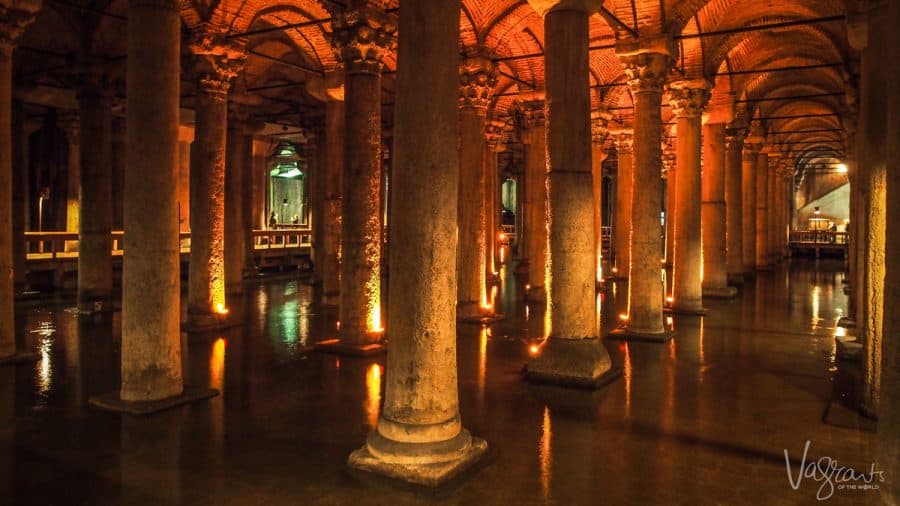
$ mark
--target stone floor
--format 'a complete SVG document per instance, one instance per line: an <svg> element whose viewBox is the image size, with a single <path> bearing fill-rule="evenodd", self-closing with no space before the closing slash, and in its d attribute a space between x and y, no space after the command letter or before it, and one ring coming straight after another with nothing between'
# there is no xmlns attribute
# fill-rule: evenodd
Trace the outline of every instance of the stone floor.
<svg viewBox="0 0 900 506"><path fill-rule="evenodd" d="M252 286L243 304L231 302L233 312L242 314L243 325L217 336L190 338L186 374L192 384L220 388L224 394L211 400L146 418L114 415L85 408L87 396L116 388L119 318L78 320L67 300L32 302L18 308L26 342L42 354L39 363L0 370L0 503L13 504L536 504L793 504L814 502L820 484L806 478L795 492L788 482L784 451L789 449L796 474L806 440L811 441L808 460L828 455L858 470L868 471L875 452L874 433L859 429L867 424L841 404L853 395L838 386L845 366L835 360L834 322L846 307L840 264L808 262L765 273L744 287L738 300L708 302L708 317L674 317L678 336L668 344L606 342L615 363L624 369L623 377L600 392L562 390L525 384L519 373L543 330L544 308L516 303L514 279L504 273L504 289L496 296L508 318L490 329L460 325L458 346L461 407L465 426L490 443L489 456L471 477L444 490L428 492L349 473L344 465L349 452L361 445L377 419L384 370L383 359L341 358L309 352L310 343L333 336L334 317L311 303L313 288L297 280L269 281ZM612 327L625 306L626 284L614 284L599 297L604 331ZM878 492L837 491L830 503L875 504Z"/></svg>

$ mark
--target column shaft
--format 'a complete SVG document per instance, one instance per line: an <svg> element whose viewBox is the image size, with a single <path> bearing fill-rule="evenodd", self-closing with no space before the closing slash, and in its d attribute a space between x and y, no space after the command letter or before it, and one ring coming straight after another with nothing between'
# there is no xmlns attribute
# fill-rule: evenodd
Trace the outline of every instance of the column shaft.
<svg viewBox="0 0 900 506"><path fill-rule="evenodd" d="M545 288L547 241L547 192L546 129L542 118L538 118L532 125L529 133L530 141L525 147L525 157L526 173L525 178L526 194L525 213L525 230L526 252L528 263L528 299L540 302L546 298Z"/></svg>
<svg viewBox="0 0 900 506"><path fill-rule="evenodd" d="M345 104L341 101L328 101L325 106L325 139L323 172L325 199L320 224L323 230L322 253L317 260L322 262L322 295L324 303L337 304L340 291L341 268L342 192L345 134Z"/></svg>
<svg viewBox="0 0 900 506"><path fill-rule="evenodd" d="M616 188L615 215L613 235L615 257L614 272L614 277L625 278L629 275L630 263L630 241L632 222L631 218L633 191L633 139L630 134L617 137L617 171L615 183Z"/></svg>
<svg viewBox="0 0 900 506"><path fill-rule="evenodd" d="M456 355L456 249L457 243L458 147L455 142L458 130L458 24L445 22L459 16L459 0L434 0L410 3L400 11L400 39L394 135L393 191L400 196L391 204L391 265L403 267L391 271L388 324L391 334L391 349L387 356L384 405L375 431L369 436L366 446L349 456L350 466L417 483L436 485L455 475L465 466L475 461L486 449L485 442L472 438L460 423Z"/></svg>
<svg viewBox="0 0 900 506"><path fill-rule="evenodd" d="M12 124L11 120L12 90L12 60L13 46L12 41L0 41L0 357L12 356L16 351L14 305L14 270L13 247L12 170Z"/></svg>
<svg viewBox="0 0 900 506"><path fill-rule="evenodd" d="M751 147L745 144L742 159L742 189L743 199L742 222L742 233L743 251L742 258L744 275L754 275L756 268L756 201L757 197L756 186L756 173L758 154L758 146Z"/></svg>
<svg viewBox="0 0 900 506"><path fill-rule="evenodd" d="M348 69L345 78L345 116L346 134L342 188L343 197L341 238L342 244L340 309L340 335L347 345L363 345L380 341L383 324L381 320L381 247L382 243L381 174L381 136L380 71L365 72Z"/></svg>
<svg viewBox="0 0 900 506"><path fill-rule="evenodd" d="M596 276L596 280L599 282L603 280L602 253L602 240L603 180L603 175L602 164L606 157L602 142L594 141L591 146L592 160L592 181L593 203L594 233L594 252Z"/></svg>
<svg viewBox="0 0 900 506"><path fill-rule="evenodd" d="M484 270L488 279L493 281L495 272L499 270L496 264L496 255L497 235L499 231L498 221L499 209L498 199L499 193L499 180L496 150L496 146L491 146L485 143L484 156L485 188L483 201L484 205L485 227L485 257Z"/></svg>
<svg viewBox="0 0 900 506"><path fill-rule="evenodd" d="M134 0L128 4L128 18L142 20L128 27L127 95L129 99L127 140L128 160L125 193L128 197L125 206L125 252L123 274L123 292L121 372L122 382L120 396L123 401L143 401L160 399L180 394L183 390L180 329L179 256L177 186L177 147L179 116L180 38L181 24L178 1Z"/></svg>
<svg viewBox="0 0 900 506"><path fill-rule="evenodd" d="M727 285L727 265L726 261L727 249L726 239L727 227L727 215L725 198L726 160L725 124L709 124L704 127L703 169L702 176L702 223L703 293L710 295L731 295Z"/></svg>
<svg viewBox="0 0 900 506"><path fill-rule="evenodd" d="M97 90L88 90L83 92L79 98L81 125L81 145L92 147L81 151L81 185L78 272L78 306L81 311L95 311L108 308L113 287L111 245L112 213L112 106L110 97Z"/></svg>
<svg viewBox="0 0 900 506"><path fill-rule="evenodd" d="M243 275L246 251L243 196L244 175L247 145L243 122L235 117L229 117L227 121L224 188L225 192L224 201L224 261L225 289L228 294L243 294Z"/></svg>
<svg viewBox="0 0 900 506"><path fill-rule="evenodd" d="M771 264L768 255L768 229L768 175L769 171L768 164L768 153L762 152L758 155L754 173L755 179L756 191L755 214L755 262L757 270L767 270L771 268Z"/></svg>
<svg viewBox="0 0 900 506"><path fill-rule="evenodd" d="M776 232L778 216L776 185L776 172L778 169L776 159L776 166L769 167L767 171L767 206L768 210L766 226L767 244L766 258L769 265L773 266L777 263L776 254L777 244L776 246L777 236Z"/></svg>
<svg viewBox="0 0 900 506"><path fill-rule="evenodd" d="M673 267L676 250L675 244L676 240L676 227L678 210L677 205L677 192L678 178L677 155L675 155L676 160L669 162L663 161L662 166L665 170L664 187L665 185L665 198L664 213L665 211L664 232L665 237L664 244L664 254L665 266L669 268ZM663 158L667 158L667 154L663 154Z"/></svg>
<svg viewBox="0 0 900 506"><path fill-rule="evenodd" d="M730 135L727 140L726 171L725 177L726 225L726 259L728 279L731 283L742 284L744 271L743 256L743 194L741 186L742 181L741 177L742 163L741 152L743 148L743 140L737 135Z"/></svg>
<svg viewBox="0 0 900 506"><path fill-rule="evenodd" d="M459 159L458 222L457 270L458 282L458 299L457 317L463 319L479 317L481 303L487 303L485 295L486 278L484 269L486 256L485 225L486 218L483 203L485 196L485 173L484 169L485 137L485 116L486 110L480 107L462 107L459 114L460 132Z"/></svg>
<svg viewBox="0 0 900 506"><path fill-rule="evenodd" d="M190 192L190 218L191 242L188 299L188 323L200 325L212 323L226 309L225 276L225 205L227 98L226 92L206 91L200 89L197 94L197 104L195 110L195 140L191 149Z"/></svg>

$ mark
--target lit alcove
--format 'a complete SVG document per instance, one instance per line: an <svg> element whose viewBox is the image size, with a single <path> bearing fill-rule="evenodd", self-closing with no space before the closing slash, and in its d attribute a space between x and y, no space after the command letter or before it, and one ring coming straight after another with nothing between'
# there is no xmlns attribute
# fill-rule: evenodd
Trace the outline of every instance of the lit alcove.
<svg viewBox="0 0 900 506"><path fill-rule="evenodd" d="M270 227L299 226L307 226L309 221L307 161L299 155L296 149L291 143L284 142L278 145L270 163L268 187L269 193L268 223Z"/></svg>

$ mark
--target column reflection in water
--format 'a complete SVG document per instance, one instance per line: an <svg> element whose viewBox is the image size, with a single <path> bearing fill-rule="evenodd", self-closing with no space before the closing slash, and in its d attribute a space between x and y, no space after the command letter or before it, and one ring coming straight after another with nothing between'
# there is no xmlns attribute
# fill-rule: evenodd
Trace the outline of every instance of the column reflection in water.
<svg viewBox="0 0 900 506"><path fill-rule="evenodd" d="M488 341L491 331L487 326L482 326L479 335L478 362L477 391L477 397L478 409L482 415L485 409L485 389L486 379L487 357L487 349Z"/></svg>
<svg viewBox="0 0 900 506"><path fill-rule="evenodd" d="M538 448L539 454L541 489L545 501L550 501L551 495L551 484L553 460L552 449L552 425L550 408L545 405L541 429L541 437Z"/></svg>
<svg viewBox="0 0 900 506"><path fill-rule="evenodd" d="M366 418L365 422L370 430L374 430L377 424L379 414L382 395L381 391L382 385L382 369L381 365L377 363L373 363L368 368L366 374L366 398L364 402L364 411Z"/></svg>
<svg viewBox="0 0 900 506"><path fill-rule="evenodd" d="M156 504L180 504L182 500L182 432L185 418L191 415L187 410L175 410L151 417L121 416L120 465L121 503L134 504L148 502Z"/></svg>

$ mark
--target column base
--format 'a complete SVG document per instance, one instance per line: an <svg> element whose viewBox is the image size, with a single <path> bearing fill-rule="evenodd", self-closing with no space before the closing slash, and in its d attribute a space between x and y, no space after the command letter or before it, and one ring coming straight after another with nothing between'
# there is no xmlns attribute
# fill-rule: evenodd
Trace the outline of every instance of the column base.
<svg viewBox="0 0 900 506"><path fill-rule="evenodd" d="M539 356L525 366L524 375L527 380L533 382L554 384L562 386L594 389L603 387L618 378L623 371L619 368L613 368L608 354L599 338L577 339L567 339L550 337L543 345Z"/></svg>
<svg viewBox="0 0 900 506"><path fill-rule="evenodd" d="M77 310L79 314L87 314L112 313L118 311L120 308L115 307L111 298L108 297L98 298L91 298L87 300L79 301L77 304Z"/></svg>
<svg viewBox="0 0 900 506"><path fill-rule="evenodd" d="M347 356L366 357L381 354L386 352L386 347L383 342L359 344L360 343L349 343L341 339L336 338L316 342L313 347L314 350L320 352Z"/></svg>
<svg viewBox="0 0 900 506"><path fill-rule="evenodd" d="M500 313L484 313L482 314L463 317L458 315L457 320L459 323L470 324L488 325L505 319L505 315Z"/></svg>
<svg viewBox="0 0 900 506"><path fill-rule="evenodd" d="M219 331L241 325L240 321L229 314L205 313L188 313L187 319L181 326L181 330L188 333L207 333Z"/></svg>
<svg viewBox="0 0 900 506"><path fill-rule="evenodd" d="M499 285L501 280L499 273L499 272L495 273L487 273L486 276L486 280L487 284L492 285Z"/></svg>
<svg viewBox="0 0 900 506"><path fill-rule="evenodd" d="M836 355L838 359L850 361L860 361L864 348L862 344L856 340L856 336L844 336L835 338L836 344Z"/></svg>
<svg viewBox="0 0 900 506"><path fill-rule="evenodd" d="M857 324L855 320L851 318L846 316L841 316L837 321L837 326L849 329L852 328L856 328Z"/></svg>
<svg viewBox="0 0 900 506"><path fill-rule="evenodd" d="M707 308L699 307L690 307L676 306L666 306L662 309L664 314L673 314L695 316L705 316L708 312Z"/></svg>
<svg viewBox="0 0 900 506"><path fill-rule="evenodd" d="M612 340L633 341L646 342L665 343L671 340L675 335L675 330L666 329L661 332L645 332L632 330L623 325L613 330L608 334L607 338Z"/></svg>
<svg viewBox="0 0 900 506"><path fill-rule="evenodd" d="M11 355L4 357L0 357L0 366L23 364L37 362L40 358L40 354L33 352L18 351Z"/></svg>
<svg viewBox="0 0 900 506"><path fill-rule="evenodd" d="M736 297L738 293L736 287L725 286L727 287L707 288L702 288L702 294L703 298L722 299L731 299Z"/></svg>
<svg viewBox="0 0 900 506"><path fill-rule="evenodd" d="M544 287L540 286L541 287L531 287L525 291L524 296L524 300L527 302L546 302L546 293Z"/></svg>
<svg viewBox="0 0 900 506"><path fill-rule="evenodd" d="M365 446L351 453L348 459L348 466L353 469L431 488L439 487L473 466L483 457L487 450L487 441L473 437L466 429L462 429L458 436L448 441L433 443L405 443L388 440L376 431L371 433Z"/></svg>
<svg viewBox="0 0 900 506"><path fill-rule="evenodd" d="M185 387L182 394L154 401L126 401L121 399L119 392L112 392L95 396L89 397L89 405L97 409L114 412L143 416L175 408L184 405L208 399L219 395L219 391L214 389L195 387Z"/></svg>

